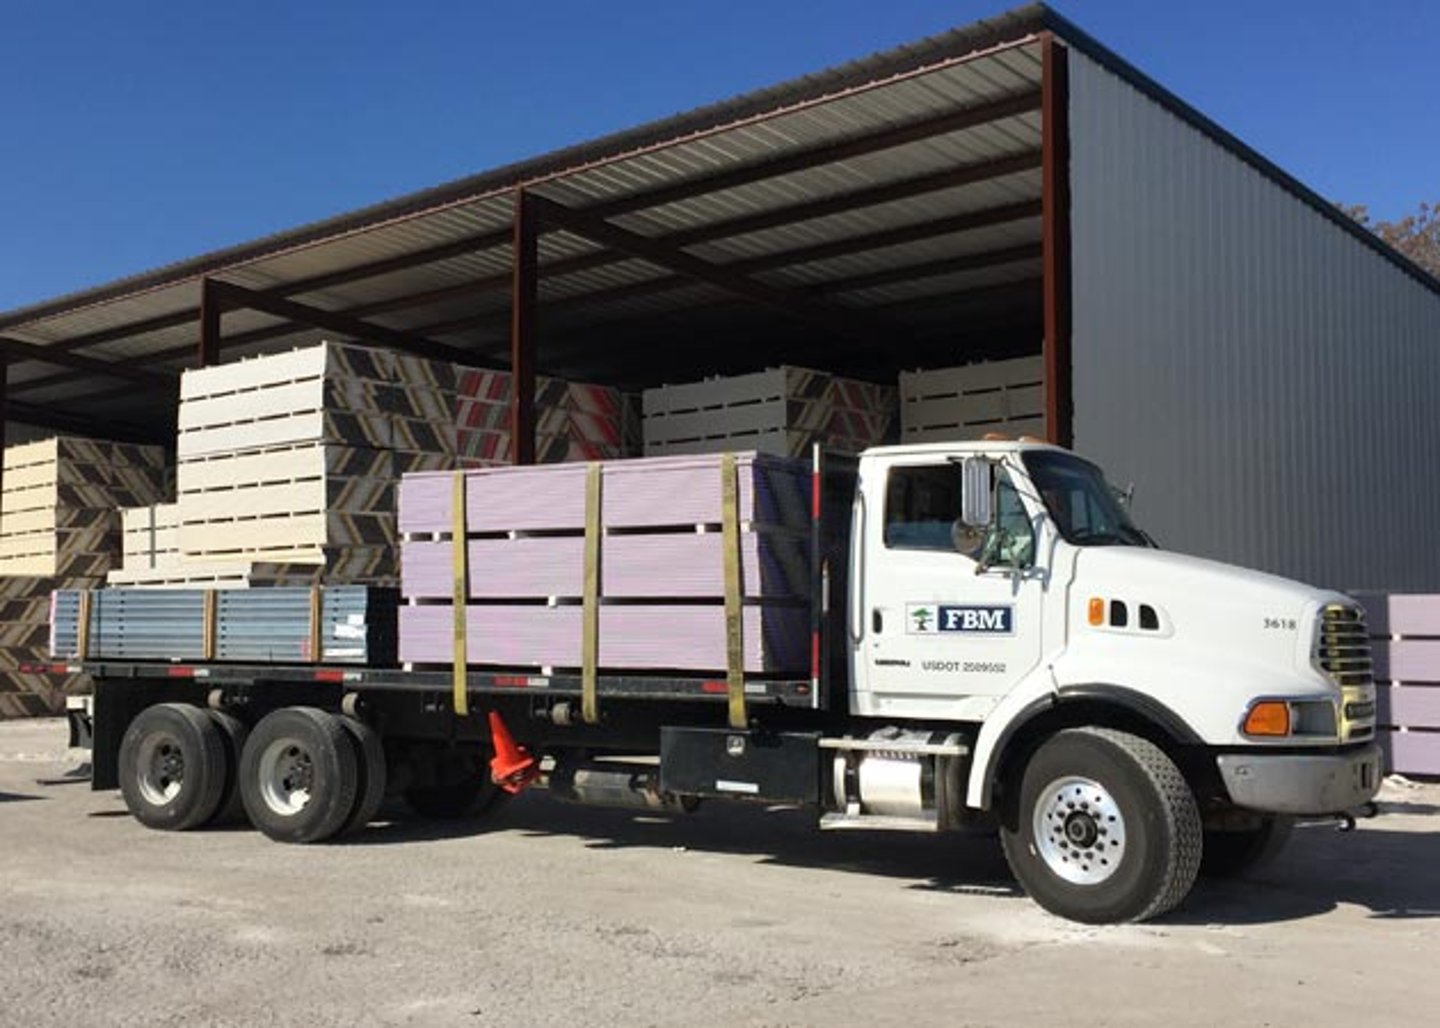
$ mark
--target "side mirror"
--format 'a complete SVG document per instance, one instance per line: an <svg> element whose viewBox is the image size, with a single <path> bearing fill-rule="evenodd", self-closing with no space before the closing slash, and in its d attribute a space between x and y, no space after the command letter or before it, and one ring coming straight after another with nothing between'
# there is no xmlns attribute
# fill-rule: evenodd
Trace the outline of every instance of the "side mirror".
<svg viewBox="0 0 1440 1028"><path fill-rule="evenodd" d="M993 499L991 463L983 457L966 457L962 463L962 502L961 521L969 528L986 528L993 518Z"/></svg>

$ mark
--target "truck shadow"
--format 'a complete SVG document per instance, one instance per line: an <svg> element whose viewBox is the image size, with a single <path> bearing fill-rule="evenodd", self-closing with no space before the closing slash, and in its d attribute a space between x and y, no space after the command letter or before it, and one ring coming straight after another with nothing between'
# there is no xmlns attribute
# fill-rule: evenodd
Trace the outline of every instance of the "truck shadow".
<svg viewBox="0 0 1440 1028"><path fill-rule="evenodd" d="M806 810L712 803L689 815L654 815L565 804L538 793L522 796L485 822L428 822L399 818L361 833L352 844L393 844L505 831L535 838L558 837L578 839L594 850L642 849L730 854L751 857L761 863L884 876L905 881L910 889L1022 898L993 834L936 835L859 831L820 832ZM1301 826L1277 861L1243 879L1201 880L1185 904L1160 922L1174 925L1256 925L1305 919L1351 903L1378 919L1440 918L1440 832L1398 830L1383 823L1363 822L1354 833L1342 833L1327 825Z"/></svg>
<svg viewBox="0 0 1440 1028"><path fill-rule="evenodd" d="M1322 914L1344 904L1356 905L1376 919L1409 919L1440 918L1440 832L1394 830L1388 826L1362 822L1354 832L1344 833L1325 825L1301 826L1276 861L1240 880L1201 881L1187 903L1164 920L1174 924L1259 924L1295 920Z"/></svg>

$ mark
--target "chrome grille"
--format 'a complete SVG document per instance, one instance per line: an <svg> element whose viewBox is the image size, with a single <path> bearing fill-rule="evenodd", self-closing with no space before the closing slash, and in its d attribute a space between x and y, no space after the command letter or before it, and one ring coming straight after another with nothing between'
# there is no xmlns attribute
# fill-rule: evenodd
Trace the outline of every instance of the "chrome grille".
<svg viewBox="0 0 1440 1028"><path fill-rule="evenodd" d="M1339 717L1340 739L1345 742L1358 742L1374 737L1376 715L1376 699L1369 632L1363 610L1357 607L1335 604L1323 608L1315 655L1316 665L1340 687Z"/></svg>
<svg viewBox="0 0 1440 1028"><path fill-rule="evenodd" d="M1355 607L1331 605L1324 608L1315 658L1319 667L1343 688L1368 685L1374 682L1369 635L1363 611Z"/></svg>

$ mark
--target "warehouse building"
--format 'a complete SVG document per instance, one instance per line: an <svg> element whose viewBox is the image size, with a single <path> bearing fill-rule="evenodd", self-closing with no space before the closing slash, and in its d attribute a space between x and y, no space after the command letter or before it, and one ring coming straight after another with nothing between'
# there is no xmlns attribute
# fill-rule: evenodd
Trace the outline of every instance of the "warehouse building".
<svg viewBox="0 0 1440 1028"><path fill-rule="evenodd" d="M55 432L173 447L179 372L334 337L513 373L522 385L538 374L635 390L791 364L893 386L903 372L980 364L1034 369L1027 380L986 381L997 398L991 423L952 426L956 435L1005 426L1033 428L1099 462L1117 483L1136 483L1136 517L1163 545L1345 589L1440 590L1440 548L1426 544L1440 489L1427 467L1440 448L1440 424L1424 413L1440 371L1440 283L1339 213L1330 204L1050 9L1033 5L929 39L646 126L0 316L0 402L9 442ZM532 459L535 413L521 387L509 411L516 460Z"/></svg>

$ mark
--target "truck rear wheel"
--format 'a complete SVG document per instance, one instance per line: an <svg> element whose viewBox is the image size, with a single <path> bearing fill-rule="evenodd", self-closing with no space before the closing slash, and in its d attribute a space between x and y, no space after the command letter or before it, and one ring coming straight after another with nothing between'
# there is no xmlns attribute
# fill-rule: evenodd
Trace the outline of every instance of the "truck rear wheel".
<svg viewBox="0 0 1440 1028"><path fill-rule="evenodd" d="M230 825L244 822L246 817L239 785L239 773L241 756L248 733L248 726L237 717L223 711L207 710L208 715L219 731L225 754L225 783L218 809L208 823L212 825Z"/></svg>
<svg viewBox="0 0 1440 1028"><path fill-rule="evenodd" d="M1111 923L1148 920L1174 908L1188 895L1198 873L1202 844L1201 820L1193 794L1175 763L1152 742L1131 734L1096 726L1064 730L1041 745L1022 772L1018 795L1012 793L1001 834L1008 863L1027 893L1047 911L1083 923Z"/></svg>
<svg viewBox="0 0 1440 1028"><path fill-rule="evenodd" d="M354 807L339 831L340 835L350 834L363 828L374 819L384 801L387 784L387 769L384 749L379 733L371 726L357 718L343 716L338 719L350 738L355 751L359 780Z"/></svg>
<svg viewBox="0 0 1440 1028"><path fill-rule="evenodd" d="M338 718L317 708L293 707L272 711L255 726L247 739L241 760L240 783L245 809L253 824L274 841L310 844L330 838L343 826L355 808L359 772L355 746Z"/></svg>
<svg viewBox="0 0 1440 1028"><path fill-rule="evenodd" d="M1208 877L1232 877L1261 868L1275 858L1289 840L1294 823L1292 818L1266 815L1256 827L1239 831L1207 830L1204 834L1204 850L1199 873Z"/></svg>
<svg viewBox="0 0 1440 1028"><path fill-rule="evenodd" d="M131 722L122 740L118 757L119 783L129 811L145 826L164 830L184 830L200 826L212 817L221 804L226 783L225 748L220 732L204 710L187 704L169 703L147 707Z"/></svg>

